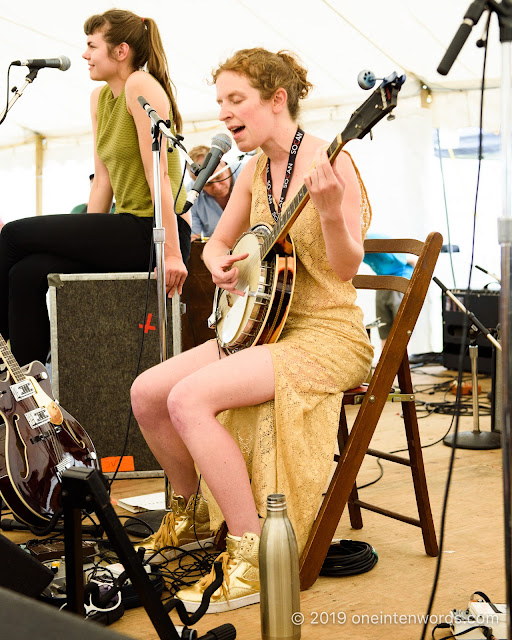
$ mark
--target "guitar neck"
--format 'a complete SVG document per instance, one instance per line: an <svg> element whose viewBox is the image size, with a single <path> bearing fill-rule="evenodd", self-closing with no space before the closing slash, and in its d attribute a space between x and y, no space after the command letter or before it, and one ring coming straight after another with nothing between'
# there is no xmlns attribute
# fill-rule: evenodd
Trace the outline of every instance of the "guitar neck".
<svg viewBox="0 0 512 640"><path fill-rule="evenodd" d="M291 227L310 199L309 193L304 183L290 203L272 228L271 232L262 244L261 249L261 258L264 259L268 253L276 243L280 243L284 241ZM338 134L327 149L327 153L330 163L333 164L344 145L342 134Z"/></svg>
<svg viewBox="0 0 512 640"><path fill-rule="evenodd" d="M22 382L25 378L25 377L19 365L14 357L12 353L9 349L6 342L0 334L0 357L3 361L9 370L14 383Z"/></svg>

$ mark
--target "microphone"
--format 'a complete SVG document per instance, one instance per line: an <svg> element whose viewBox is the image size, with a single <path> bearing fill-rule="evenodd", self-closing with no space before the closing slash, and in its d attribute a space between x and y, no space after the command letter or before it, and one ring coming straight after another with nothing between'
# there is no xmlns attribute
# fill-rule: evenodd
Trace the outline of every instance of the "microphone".
<svg viewBox="0 0 512 640"><path fill-rule="evenodd" d="M33 69L50 68L56 68L64 71L70 68L71 63L68 57L64 56L61 56L57 58L45 59L37 59L17 60L10 63L14 66L26 66Z"/></svg>
<svg viewBox="0 0 512 640"><path fill-rule="evenodd" d="M475 268L478 269L484 273L494 278L497 282L501 284L501 281L499 277L493 273L480 266L475 264Z"/></svg>
<svg viewBox="0 0 512 640"><path fill-rule="evenodd" d="M192 206L199 195L200 192L217 167L223 154L227 152L231 147L231 140L228 135L221 133L213 137L210 150L204 159L197 177L192 187L187 196L182 213L186 213Z"/></svg>
<svg viewBox="0 0 512 640"><path fill-rule="evenodd" d="M486 0L474 0L469 7L460 26L459 27L436 71L441 75L447 75L455 61L462 48L469 36L474 25L476 25L484 11L486 7Z"/></svg>
<svg viewBox="0 0 512 640"><path fill-rule="evenodd" d="M155 126L159 128L162 123L165 127L168 131L167 121L160 117L158 113L151 106L143 96L138 96L137 100L142 107L146 112Z"/></svg>

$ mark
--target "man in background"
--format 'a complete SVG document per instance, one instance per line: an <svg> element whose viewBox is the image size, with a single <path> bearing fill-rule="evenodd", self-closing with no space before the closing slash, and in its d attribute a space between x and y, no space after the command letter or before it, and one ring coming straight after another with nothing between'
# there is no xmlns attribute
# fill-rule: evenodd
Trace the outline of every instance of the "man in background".
<svg viewBox="0 0 512 640"><path fill-rule="evenodd" d="M214 175L204 186L191 209L192 217L192 241L199 239L208 239L213 233L230 197L236 178L236 172L232 172L225 162L221 160L215 174L224 167L224 171L218 175ZM199 145L190 150L189 157L200 166L210 149L203 145ZM194 175L189 171L191 178L195 179Z"/></svg>

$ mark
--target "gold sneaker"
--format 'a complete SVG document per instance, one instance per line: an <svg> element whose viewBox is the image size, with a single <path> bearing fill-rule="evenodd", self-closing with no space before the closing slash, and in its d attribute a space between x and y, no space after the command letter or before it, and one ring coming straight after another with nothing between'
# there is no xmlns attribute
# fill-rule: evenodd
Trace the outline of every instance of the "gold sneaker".
<svg viewBox="0 0 512 640"><path fill-rule="evenodd" d="M173 559L181 554L179 550L167 549L151 558L158 550L168 546L179 547L183 552L201 548L206 543L214 541L214 535L210 530L210 525L208 505L203 496L194 493L186 503L182 496L173 494L171 498L170 511L165 515L157 532L133 546L137 548L143 547L145 551L145 559L150 558L150 562L157 563Z"/></svg>
<svg viewBox="0 0 512 640"><path fill-rule="evenodd" d="M211 595L209 607L205 613L218 613L243 607L260 601L259 562L259 547L260 537L253 533L246 533L241 538L228 534L226 538L226 551L220 554L215 561L221 561L224 575L223 585ZM212 571L192 586L181 590L176 594L176 598L182 600L188 612L195 612L200 605L205 589L215 581L215 571L212 566Z"/></svg>

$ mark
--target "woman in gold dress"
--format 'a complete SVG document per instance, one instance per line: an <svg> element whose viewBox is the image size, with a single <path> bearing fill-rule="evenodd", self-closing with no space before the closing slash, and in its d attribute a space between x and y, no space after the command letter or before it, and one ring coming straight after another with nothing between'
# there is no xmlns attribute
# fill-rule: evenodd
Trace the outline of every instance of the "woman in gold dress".
<svg viewBox="0 0 512 640"><path fill-rule="evenodd" d="M373 355L351 281L363 258L363 239L370 222L371 212L363 185L348 153L340 153L332 167L328 160L325 141L302 131L297 124L299 100L306 97L311 87L301 63L288 52L273 53L258 48L238 51L213 73L221 119L242 151L262 150L247 163L236 183L228 205L204 251L204 259L217 286L237 294L238 271L236 263L247 255L228 255L240 235L259 222L272 224L279 211L304 183L312 197L291 229L297 256L296 282L288 319L280 338L276 344L255 346L226 357L214 339L169 360L140 375L132 387L133 409L145 438L169 479L174 492L173 508L157 535L146 541L146 547L155 549L171 542L188 549L199 546L225 520L228 527L225 584L212 596L209 613L259 602L258 545L267 494L284 492L301 553L310 532L332 464L343 391L356 386L367 377ZM188 609L195 611L208 581L204 580L178 593ZM200 491L198 471L205 483Z"/></svg>

